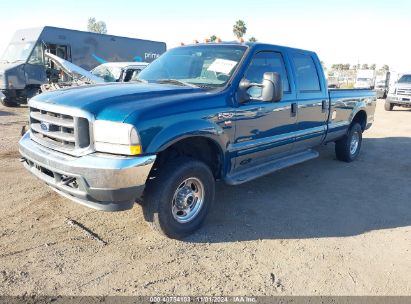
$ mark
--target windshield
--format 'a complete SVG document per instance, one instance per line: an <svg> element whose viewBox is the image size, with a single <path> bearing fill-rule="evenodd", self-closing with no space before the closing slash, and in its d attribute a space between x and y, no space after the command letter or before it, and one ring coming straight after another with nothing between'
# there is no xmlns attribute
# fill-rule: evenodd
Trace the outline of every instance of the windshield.
<svg viewBox="0 0 411 304"><path fill-rule="evenodd" d="M179 80L172 83L180 86L184 83L198 86L209 87L217 87L224 86L230 79L236 67L242 58L247 48L248 47L237 45L200 45L194 46L176 48L169 51L162 55L137 75L139 79L151 82L158 82L166 80Z"/></svg>
<svg viewBox="0 0 411 304"><path fill-rule="evenodd" d="M99 65L90 72L96 76L103 78L105 82L117 82L119 79L121 74L122 68L118 67L111 67L104 65Z"/></svg>
<svg viewBox="0 0 411 304"><path fill-rule="evenodd" d="M6 62L11 63L19 61L23 61L25 62L28 58L32 50L35 43L33 42L20 42L18 43L13 43L9 44L4 54L3 55L1 60Z"/></svg>
<svg viewBox="0 0 411 304"><path fill-rule="evenodd" d="M398 83L411 83L411 75L404 75L399 79Z"/></svg>

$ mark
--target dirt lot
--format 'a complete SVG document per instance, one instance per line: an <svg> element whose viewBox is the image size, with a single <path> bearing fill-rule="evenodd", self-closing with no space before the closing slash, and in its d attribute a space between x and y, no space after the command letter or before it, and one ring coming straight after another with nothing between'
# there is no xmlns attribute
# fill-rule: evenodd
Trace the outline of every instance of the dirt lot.
<svg viewBox="0 0 411 304"><path fill-rule="evenodd" d="M411 295L411 110L400 109L390 112L383 111L383 102L379 101L375 124L365 135L362 154L356 162L348 164L335 160L333 143L321 149L320 158L237 187L218 184L215 205L202 230L185 241L170 240L157 235L144 223L139 204L131 211L116 213L104 213L85 208L60 197L28 173L20 164L17 146L21 127L25 123L27 108L10 109L0 106L0 198L0 295L40 294L44 295L319 295ZM77 221L97 234L102 241L91 237L67 219Z"/></svg>

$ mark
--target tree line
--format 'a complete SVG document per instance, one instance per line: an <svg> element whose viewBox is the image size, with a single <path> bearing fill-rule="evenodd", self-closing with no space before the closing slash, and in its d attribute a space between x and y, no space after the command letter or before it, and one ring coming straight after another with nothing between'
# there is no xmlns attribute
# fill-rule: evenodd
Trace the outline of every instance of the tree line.
<svg viewBox="0 0 411 304"><path fill-rule="evenodd" d="M348 70L352 69L356 70L361 69L367 69L376 70L377 67L376 64L356 64L351 66L350 64L332 64L330 69L337 70ZM94 17L88 19L88 23L87 27L88 31L97 33L106 34L107 32L107 24L103 21L97 21ZM242 39L247 32L247 27L245 21L241 20L237 20L234 24L232 30L234 36L238 39ZM215 35L211 35L207 41L214 42L218 42L219 38ZM258 40L253 36L248 39L249 42L257 42ZM389 71L389 66L385 64L381 68L381 70ZM321 63L325 69L325 65L322 61Z"/></svg>
<svg viewBox="0 0 411 304"><path fill-rule="evenodd" d="M93 32L103 34L107 34L107 26L105 22L103 21L97 21L95 17L90 17L88 20L87 29L89 32ZM234 36L238 39L242 39L246 33L247 32L247 28L246 23L242 20L237 20L233 26L233 32ZM209 39L207 39L211 42L216 42L220 39L215 35L211 35ZM258 40L253 36L251 37L250 37L248 41L251 42L257 42Z"/></svg>

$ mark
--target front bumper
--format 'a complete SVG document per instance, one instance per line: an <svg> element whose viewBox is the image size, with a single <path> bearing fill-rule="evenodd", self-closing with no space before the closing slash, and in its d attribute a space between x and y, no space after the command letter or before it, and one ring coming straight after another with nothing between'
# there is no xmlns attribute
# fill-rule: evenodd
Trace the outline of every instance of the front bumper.
<svg viewBox="0 0 411 304"><path fill-rule="evenodd" d="M132 208L135 200L141 196L147 179L156 157L155 155L136 157L129 157L95 153L79 157L70 156L47 148L38 144L30 139L30 132L27 132L21 139L19 143L19 150L25 161L25 167L54 190L64 196L85 206L104 211L120 211Z"/></svg>
<svg viewBox="0 0 411 304"><path fill-rule="evenodd" d="M411 96L405 95L401 96L400 94L401 97L399 97L387 96L386 102L398 105L402 105L411 106Z"/></svg>

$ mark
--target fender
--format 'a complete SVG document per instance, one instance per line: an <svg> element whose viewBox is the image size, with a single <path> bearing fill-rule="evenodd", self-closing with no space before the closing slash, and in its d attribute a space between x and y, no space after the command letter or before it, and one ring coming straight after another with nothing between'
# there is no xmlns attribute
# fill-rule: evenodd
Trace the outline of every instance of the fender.
<svg viewBox="0 0 411 304"><path fill-rule="evenodd" d="M357 103L353 109L353 110L350 115L349 120L350 124L351 124L354 118L360 111L364 111L366 114L367 117L367 113L366 104L362 101L358 103Z"/></svg>
<svg viewBox="0 0 411 304"><path fill-rule="evenodd" d="M356 103L355 107L354 107L349 119L350 123L351 124L354 118L360 111L364 111L366 116L365 127L366 130L373 122L374 120L374 113L376 105L376 97L374 96L368 96L363 98L360 102Z"/></svg>
<svg viewBox="0 0 411 304"><path fill-rule="evenodd" d="M150 153L154 154L162 151L179 141L191 137L204 137L213 140L219 147L222 151L226 151L229 143L229 138L222 128L216 124L206 120L184 120L186 121L181 121L169 126L158 133L150 142L146 149L146 153Z"/></svg>

